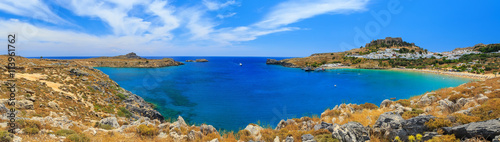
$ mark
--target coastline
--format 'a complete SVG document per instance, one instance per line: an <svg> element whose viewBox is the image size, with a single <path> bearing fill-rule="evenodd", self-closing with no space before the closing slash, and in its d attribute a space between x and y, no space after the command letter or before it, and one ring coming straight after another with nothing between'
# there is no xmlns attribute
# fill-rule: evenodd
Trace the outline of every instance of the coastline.
<svg viewBox="0 0 500 142"><path fill-rule="evenodd" d="M487 74L481 75L483 74L477 74L462 72L452 72L435 70L423 69L406 69L396 68L392 68L388 70L403 71L416 72L427 73L431 73L436 74L453 76L457 77L468 78L472 79L485 80L495 78L495 75L491 74Z"/></svg>

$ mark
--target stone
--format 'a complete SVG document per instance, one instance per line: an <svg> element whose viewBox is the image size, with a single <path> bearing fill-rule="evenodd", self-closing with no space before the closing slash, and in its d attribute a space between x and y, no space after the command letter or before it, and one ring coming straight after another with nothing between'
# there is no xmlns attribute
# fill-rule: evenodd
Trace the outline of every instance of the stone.
<svg viewBox="0 0 500 142"><path fill-rule="evenodd" d="M116 117L108 117L103 119L102 118L99 122L100 124L104 124L112 126L113 128L117 128L121 126L119 124Z"/></svg>
<svg viewBox="0 0 500 142"><path fill-rule="evenodd" d="M284 121L286 120L282 120L280 121L275 129L275 130L279 130L286 127L288 125L297 125L297 123L292 119L287 119L289 120Z"/></svg>
<svg viewBox="0 0 500 142"><path fill-rule="evenodd" d="M403 123L406 121L401 117L402 116L392 112L388 112L381 114L373 126L374 133L388 139L394 139L397 135L401 138L406 138L407 133L403 128Z"/></svg>
<svg viewBox="0 0 500 142"><path fill-rule="evenodd" d="M200 131L205 135L206 135L216 132L217 130L211 125L202 124L200 127Z"/></svg>
<svg viewBox="0 0 500 142"><path fill-rule="evenodd" d="M442 129L444 130L444 134L453 134L458 138L460 139L465 138L471 138L477 136L482 136L486 139L491 141L492 140L494 136L500 135L500 118L496 118L498 119L493 119L485 121L478 122L474 122L462 125L451 127L443 127Z"/></svg>
<svg viewBox="0 0 500 142"><path fill-rule="evenodd" d="M494 137L492 141L493 142L500 142L500 135L498 135Z"/></svg>
<svg viewBox="0 0 500 142"><path fill-rule="evenodd" d="M250 132L251 136L255 137L256 139L260 139L261 137L261 136L260 132L263 128L257 125L251 124L250 125L246 125L248 126L243 130L246 130Z"/></svg>
<svg viewBox="0 0 500 142"><path fill-rule="evenodd" d="M439 100L438 102L439 106L437 107L441 109L441 111L448 112L453 112L457 109L456 108L455 104L451 101L450 101L447 99L442 99L444 100Z"/></svg>
<svg viewBox="0 0 500 142"><path fill-rule="evenodd" d="M69 71L72 75L79 76L89 76L89 73L86 72L79 69L72 69Z"/></svg>
<svg viewBox="0 0 500 142"><path fill-rule="evenodd" d="M403 124L403 129L410 135L422 134L423 132L428 130L428 129L425 125L425 123L434 118L435 118L434 116L430 115L422 115L406 120Z"/></svg>
<svg viewBox="0 0 500 142"><path fill-rule="evenodd" d="M436 100L438 99L434 96L433 95L437 93L433 92L429 92L431 93L427 93L423 96L417 101L417 105L422 106L427 106L431 104Z"/></svg>
<svg viewBox="0 0 500 142"><path fill-rule="evenodd" d="M432 139L434 137L438 137L442 135L440 135L436 132L424 132L422 139L424 141L426 141Z"/></svg>
<svg viewBox="0 0 500 142"><path fill-rule="evenodd" d="M19 109L31 109L35 108L32 106L34 106L32 101L26 100L20 100L15 102L15 107Z"/></svg>
<svg viewBox="0 0 500 142"><path fill-rule="evenodd" d="M276 136L273 142L281 142L278 140L280 140L278 136Z"/></svg>
<svg viewBox="0 0 500 142"><path fill-rule="evenodd" d="M203 134L202 133L202 132L191 130L190 133L189 131L187 136L189 141L194 141L198 139L201 139Z"/></svg>
<svg viewBox="0 0 500 142"><path fill-rule="evenodd" d="M314 140L314 136L310 134L304 134L306 135L302 135L301 138L302 138L302 142L317 142Z"/></svg>
<svg viewBox="0 0 500 142"><path fill-rule="evenodd" d="M348 123L341 126L337 125L334 126L332 136L344 142L360 142L369 141L370 139L370 135L369 133L363 125L357 122L348 122Z"/></svg>
<svg viewBox="0 0 500 142"><path fill-rule="evenodd" d="M55 110L59 109L59 105L53 101L52 101L48 103L48 106L53 109L57 109Z"/></svg>
<svg viewBox="0 0 500 142"><path fill-rule="evenodd" d="M214 138L216 139L213 139L209 142L219 142L218 138Z"/></svg>
<svg viewBox="0 0 500 142"><path fill-rule="evenodd" d="M389 105L391 105L393 101L389 100L390 99L385 99L385 100L381 102L380 107L381 108L389 107Z"/></svg>
<svg viewBox="0 0 500 142"><path fill-rule="evenodd" d="M187 137L186 135L179 135L178 133L171 131L169 135L173 138L173 140L177 142L178 141L183 141L188 138Z"/></svg>
<svg viewBox="0 0 500 142"><path fill-rule="evenodd" d="M327 129L328 127L333 125L334 124L323 122L319 123L321 124L317 124L314 126L314 130L316 131L320 129Z"/></svg>
<svg viewBox="0 0 500 142"><path fill-rule="evenodd" d="M286 136L285 142L294 142L294 138L292 136L288 136L287 138Z"/></svg>
<svg viewBox="0 0 500 142"><path fill-rule="evenodd" d="M178 116L177 121L173 123L172 123L171 127L172 126L179 128L183 127L187 127L187 125L183 118L180 116Z"/></svg>
<svg viewBox="0 0 500 142"><path fill-rule="evenodd" d="M477 102L480 104L485 103L489 98L486 96L482 94L479 94L477 97Z"/></svg>

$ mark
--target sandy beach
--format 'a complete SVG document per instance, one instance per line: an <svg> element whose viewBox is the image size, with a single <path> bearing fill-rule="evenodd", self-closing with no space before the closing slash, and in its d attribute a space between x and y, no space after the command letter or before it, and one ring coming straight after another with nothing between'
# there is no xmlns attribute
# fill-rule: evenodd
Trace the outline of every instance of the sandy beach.
<svg viewBox="0 0 500 142"><path fill-rule="evenodd" d="M489 79L497 77L500 77L500 75L488 74L477 74L465 72L453 72L437 70L421 69L405 69L397 68L393 68L389 70L406 71L421 72L426 73L430 73L447 75L459 77L469 78L483 80Z"/></svg>

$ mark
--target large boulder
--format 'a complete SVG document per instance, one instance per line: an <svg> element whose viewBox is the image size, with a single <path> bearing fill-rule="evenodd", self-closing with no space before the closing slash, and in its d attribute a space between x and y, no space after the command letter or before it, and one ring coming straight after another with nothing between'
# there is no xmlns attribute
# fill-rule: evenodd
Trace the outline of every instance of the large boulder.
<svg viewBox="0 0 500 142"><path fill-rule="evenodd" d="M286 120L282 120L280 121L275 129L278 130L279 130L286 127L286 126L291 125L297 125L297 123L292 119L287 119L289 120L284 121Z"/></svg>
<svg viewBox="0 0 500 142"><path fill-rule="evenodd" d="M447 99L443 99L443 100L438 101L438 105L439 103L438 108L442 109L441 110L441 111L446 112L453 112L457 110L456 105L451 101Z"/></svg>
<svg viewBox="0 0 500 142"><path fill-rule="evenodd" d="M427 93L423 96L417 101L417 105L422 106L427 106L431 104L433 102L437 100L437 98L433 95L437 93L433 92L429 92L431 93Z"/></svg>
<svg viewBox="0 0 500 142"><path fill-rule="evenodd" d="M374 133L388 139L394 139L397 135L401 138L406 138L407 133L403 128L403 123L405 123L405 121L400 115L393 112L387 112L382 114L381 114L373 126L373 129Z"/></svg>
<svg viewBox="0 0 500 142"><path fill-rule="evenodd" d="M301 138L302 138L302 142L316 142L316 140L314 140L314 136L310 134L304 134L306 135L302 135Z"/></svg>
<svg viewBox="0 0 500 142"><path fill-rule="evenodd" d="M217 130L211 125L202 124L200 127L200 131L205 135L206 135L216 132Z"/></svg>
<svg viewBox="0 0 500 142"><path fill-rule="evenodd" d="M367 129L361 124L357 122L348 122L348 123L341 126L337 125L334 126L332 136L338 139L343 142L360 142L369 141L370 139L370 135Z"/></svg>
<svg viewBox="0 0 500 142"><path fill-rule="evenodd" d="M493 138L492 142L500 142L500 135L497 135L497 136Z"/></svg>
<svg viewBox="0 0 500 142"><path fill-rule="evenodd" d="M317 124L314 126L314 130L316 131L320 129L326 129L334 124L323 122L319 123L321 124Z"/></svg>
<svg viewBox="0 0 500 142"><path fill-rule="evenodd" d="M250 132L250 134L258 140L262 137L261 136L260 132L263 128L257 125L251 124L250 125L246 125L248 126L243 130L246 130Z"/></svg>
<svg viewBox="0 0 500 142"><path fill-rule="evenodd" d="M294 138L292 136L288 136L287 138L286 136L285 142L294 142Z"/></svg>
<svg viewBox="0 0 500 142"><path fill-rule="evenodd" d="M104 124L112 126L114 128L116 128L121 127L119 125L116 117L108 117L106 118L105 118L99 121L101 122L98 123L103 124Z"/></svg>
<svg viewBox="0 0 500 142"><path fill-rule="evenodd" d="M453 127L443 127L442 129L444 130L444 134L453 134L458 138L462 139L463 138L471 138L477 136L481 136L491 141L494 137L495 136L500 135L500 118L496 118L498 119L486 120L488 121L475 122L457 126Z"/></svg>
<svg viewBox="0 0 500 142"><path fill-rule="evenodd" d="M183 118L180 116L178 116L177 121L173 123L172 123L171 127L175 128L179 128L179 129L183 127L187 127L187 125Z"/></svg>
<svg viewBox="0 0 500 142"><path fill-rule="evenodd" d="M189 141L191 141L200 140L202 137L202 132L192 130L189 132L188 133L187 137Z"/></svg>
<svg viewBox="0 0 500 142"><path fill-rule="evenodd" d="M422 115L406 120L403 124L403 129L409 134L407 135L412 135L421 134L428 129L425 125L425 123L429 121L431 119L435 118L434 116L430 115Z"/></svg>
<svg viewBox="0 0 500 142"><path fill-rule="evenodd" d="M384 99L380 105L380 109L381 108L389 107L392 103L394 101L388 100L390 99L385 99L385 101Z"/></svg>

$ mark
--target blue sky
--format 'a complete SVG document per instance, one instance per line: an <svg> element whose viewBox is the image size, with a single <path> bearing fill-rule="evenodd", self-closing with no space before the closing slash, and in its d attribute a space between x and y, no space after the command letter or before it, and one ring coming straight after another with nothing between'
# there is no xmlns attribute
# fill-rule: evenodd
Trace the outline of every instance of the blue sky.
<svg viewBox="0 0 500 142"><path fill-rule="evenodd" d="M264 56L303 57L315 53L343 51L363 46L371 40L389 37L400 37L404 40L435 52L449 51L455 48L472 46L478 43L499 43L500 35L500 1L489 0L485 1L468 1L464 0L444 1L418 0L280 0L267 1L245 0L87 0L4 0L0 2L0 33L18 33L17 54L25 56L111 56L135 52L142 56Z"/></svg>

